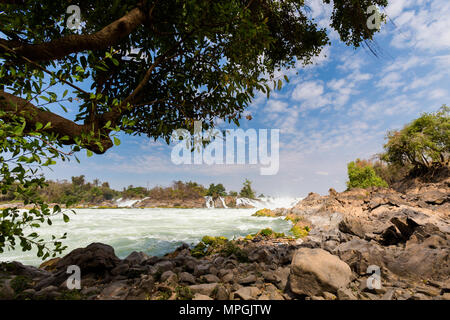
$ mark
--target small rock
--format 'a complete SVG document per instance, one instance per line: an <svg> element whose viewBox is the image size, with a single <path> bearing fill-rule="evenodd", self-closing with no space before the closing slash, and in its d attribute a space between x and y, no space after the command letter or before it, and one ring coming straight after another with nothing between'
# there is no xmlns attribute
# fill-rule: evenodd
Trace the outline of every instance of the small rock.
<svg viewBox="0 0 450 320"><path fill-rule="evenodd" d="M202 294L208 296L210 296L218 284L216 283L210 283L206 284L202 284L188 286L193 294L197 293Z"/></svg>
<svg viewBox="0 0 450 320"><path fill-rule="evenodd" d="M194 295L194 296L192 300L213 300L213 299L206 295L200 294L201 293L197 293L195 294Z"/></svg>
<svg viewBox="0 0 450 320"><path fill-rule="evenodd" d="M142 252L138 252L134 251L128 255L123 261L129 264L134 265L140 265L150 258L148 255Z"/></svg>
<svg viewBox="0 0 450 320"><path fill-rule="evenodd" d="M234 277L233 273L227 273L224 277L223 275L222 281L225 283L229 283L233 282L234 278Z"/></svg>
<svg viewBox="0 0 450 320"><path fill-rule="evenodd" d="M332 294L333 293L327 292L326 291L322 293L322 295L325 299L326 300L336 300L336 295Z"/></svg>
<svg viewBox="0 0 450 320"><path fill-rule="evenodd" d="M161 278L160 277L161 282L164 282L170 279L172 280L176 280L176 274L173 272L169 270L162 273ZM174 281L170 281L168 282L172 282Z"/></svg>
<svg viewBox="0 0 450 320"><path fill-rule="evenodd" d="M391 289L388 289L384 295L382 296L381 300L393 300L394 295L395 291L393 288L389 288Z"/></svg>
<svg viewBox="0 0 450 320"><path fill-rule="evenodd" d="M127 285L127 281L125 280L115 282L111 283L104 288L101 293L101 297L104 299L111 300L121 299L119 298L125 296L128 291L129 286Z"/></svg>
<svg viewBox="0 0 450 320"><path fill-rule="evenodd" d="M195 276L199 276L204 275L209 273L210 264L200 264L200 265L196 265L194 270L194 274Z"/></svg>
<svg viewBox="0 0 450 320"><path fill-rule="evenodd" d="M212 274L208 274L203 276L200 278L209 283L215 283L220 282L220 279L216 276Z"/></svg>
<svg viewBox="0 0 450 320"><path fill-rule="evenodd" d="M197 283L196 282L195 277L191 274L187 272L184 272L180 273L180 281L183 282L193 284Z"/></svg>
<svg viewBox="0 0 450 320"><path fill-rule="evenodd" d="M161 261L157 263L156 262L155 266L158 271L162 273L166 272L167 271L172 270L174 268L174 264L172 262L168 261Z"/></svg>
<svg viewBox="0 0 450 320"><path fill-rule="evenodd" d="M130 268L128 264L126 263L121 263L116 267L111 270L111 274L114 275L125 274L129 269Z"/></svg>
<svg viewBox="0 0 450 320"><path fill-rule="evenodd" d="M215 297L218 300L229 300L229 293L227 289L222 285L219 285L216 292Z"/></svg>
<svg viewBox="0 0 450 320"><path fill-rule="evenodd" d="M254 287L242 287L234 293L234 298L239 298L243 300L256 300L256 299L261 293L261 292L258 288Z"/></svg>
<svg viewBox="0 0 450 320"><path fill-rule="evenodd" d="M337 296L339 300L357 300L356 296L355 296L351 290L352 289L346 288L339 288L337 292Z"/></svg>
<svg viewBox="0 0 450 320"><path fill-rule="evenodd" d="M248 284L254 283L257 280L255 275L251 274L253 275L246 276L248 277L241 278L238 282L238 283L243 285Z"/></svg>

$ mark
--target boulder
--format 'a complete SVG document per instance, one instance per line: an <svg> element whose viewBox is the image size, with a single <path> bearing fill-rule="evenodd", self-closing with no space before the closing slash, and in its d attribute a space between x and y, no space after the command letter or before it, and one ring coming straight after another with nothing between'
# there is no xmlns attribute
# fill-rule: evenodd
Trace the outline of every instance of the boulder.
<svg viewBox="0 0 450 320"><path fill-rule="evenodd" d="M131 265L139 265L143 263L150 258L148 255L142 252L138 252L134 251L128 255L124 260L124 262L126 262Z"/></svg>
<svg viewBox="0 0 450 320"><path fill-rule="evenodd" d="M321 249L317 249L301 248L296 251L291 266L289 281L289 285L292 292L298 295L316 296L326 291L336 293L339 288L345 288L350 282L352 278L352 273L350 267L336 256L332 255L326 251Z"/></svg>
<svg viewBox="0 0 450 320"><path fill-rule="evenodd" d="M191 274L187 272L181 272L179 276L181 282L193 284L197 283L195 277Z"/></svg>
<svg viewBox="0 0 450 320"><path fill-rule="evenodd" d="M56 265L56 270L65 272L70 265L77 265L81 270L81 274L94 273L104 273L105 271L109 271L116 267L121 261L115 254L113 247L100 243L93 243L84 248L79 248L72 251L61 259Z"/></svg>

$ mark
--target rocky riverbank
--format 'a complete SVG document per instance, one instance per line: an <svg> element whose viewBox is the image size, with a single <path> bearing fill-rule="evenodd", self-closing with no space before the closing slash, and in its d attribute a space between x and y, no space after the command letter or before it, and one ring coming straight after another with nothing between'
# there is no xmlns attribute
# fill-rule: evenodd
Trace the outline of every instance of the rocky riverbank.
<svg viewBox="0 0 450 320"><path fill-rule="evenodd" d="M193 299L290 300L294 299L385 300L450 300L450 178L433 183L413 183L400 192L390 189L354 190L338 193L331 189L327 197L312 193L293 208L277 210L269 214L285 216L298 226L305 226L297 239L266 230L239 240L206 237L194 249L184 245L164 257L150 257L136 251L121 261L115 254L112 247L97 243L73 251L64 257L46 262L39 268L24 266L16 262L0 264L0 296L5 299ZM81 290L67 290L67 268L72 264L81 268ZM381 286L377 286L373 273L379 267Z"/></svg>

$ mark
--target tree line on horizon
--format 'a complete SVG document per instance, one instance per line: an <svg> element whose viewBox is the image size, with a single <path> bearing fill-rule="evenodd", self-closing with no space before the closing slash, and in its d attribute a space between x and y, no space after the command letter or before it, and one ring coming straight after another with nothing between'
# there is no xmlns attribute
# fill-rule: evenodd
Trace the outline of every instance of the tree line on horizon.
<svg viewBox="0 0 450 320"><path fill-rule="evenodd" d="M252 187L252 182L245 178L241 192L231 191L228 192L222 183L217 184L211 183L207 189L202 185L196 182L189 181L185 182L179 180L166 187L160 186L156 186L150 189L143 187L130 185L120 190L116 190L110 187L109 182L102 182L98 179L93 179L91 183L87 181L84 175L71 177L71 181L65 180L47 180L43 186L34 188L33 192L33 196L38 197L47 203L53 203L64 204L68 206L84 203L96 204L121 198L126 199L141 199L148 197L157 200L172 200L170 199L184 200L195 199L207 196L215 198L227 196L239 197L255 199L255 192ZM22 201L26 199L20 195L12 191L10 191L5 194L0 194L0 202L5 202Z"/></svg>

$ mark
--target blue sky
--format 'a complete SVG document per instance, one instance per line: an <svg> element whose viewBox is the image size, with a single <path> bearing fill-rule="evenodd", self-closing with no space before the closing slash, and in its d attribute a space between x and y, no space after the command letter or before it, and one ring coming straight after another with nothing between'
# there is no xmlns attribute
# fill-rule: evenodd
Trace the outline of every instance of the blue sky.
<svg viewBox="0 0 450 320"><path fill-rule="evenodd" d="M291 81L280 91L273 93L268 100L264 94L257 96L248 110L254 119L242 121L242 129L255 128L280 129L280 168L277 175L260 176L259 165L173 165L170 159L172 147L159 140L155 142L145 137L133 137L121 135L122 144L109 150L105 155L95 155L90 158L80 155L81 162L59 163L46 176L51 179L68 179L72 176L84 174L88 180L97 178L103 181L109 181L112 187L169 185L173 180L191 180L207 185L211 183L223 183L228 190L239 190L245 177L250 179L258 193L276 196L304 196L309 192L326 193L331 186L340 192L345 189L347 163L357 158L367 158L381 151L387 130L397 129L424 112L436 111L442 104L450 104L450 2L446 0L391 0L392 4L385 10L389 19L375 39L379 56L375 57L365 48L355 50L340 43L335 32L330 32L331 46L325 48L313 65L283 72L279 76L286 74ZM318 0L309 0L311 14L321 26L328 27L330 9ZM234 125L219 122L219 127L234 129Z"/></svg>

